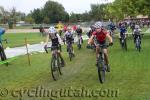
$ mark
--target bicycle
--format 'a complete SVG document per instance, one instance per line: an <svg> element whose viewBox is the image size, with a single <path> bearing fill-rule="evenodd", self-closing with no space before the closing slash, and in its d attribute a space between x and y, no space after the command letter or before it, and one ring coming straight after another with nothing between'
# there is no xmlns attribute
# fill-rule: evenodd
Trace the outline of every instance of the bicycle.
<svg viewBox="0 0 150 100"><path fill-rule="evenodd" d="M79 50L81 49L83 41L82 38L82 36L78 36L78 42L77 46Z"/></svg>
<svg viewBox="0 0 150 100"><path fill-rule="evenodd" d="M51 68L51 71L52 77L55 81L58 80L59 75L62 75L62 73L61 69L62 71L61 67L63 66L62 63L61 61L60 63L60 55L58 53L58 47L57 46L54 46L50 47L44 47L44 48L47 54L48 52L47 48L51 48L52 52L53 51L51 60L50 64Z"/></svg>
<svg viewBox="0 0 150 100"><path fill-rule="evenodd" d="M71 43L68 43L67 48L67 49L69 56L70 61L72 61L72 58L75 56L73 52L73 48Z"/></svg>
<svg viewBox="0 0 150 100"><path fill-rule="evenodd" d="M127 51L127 45L125 35L123 35L122 37L121 35L120 42L122 49L125 49L123 50Z"/></svg>
<svg viewBox="0 0 150 100"><path fill-rule="evenodd" d="M140 36L142 35L143 37L143 34L139 35L137 35L135 42L135 46L138 51L140 52L141 50L141 41Z"/></svg>
<svg viewBox="0 0 150 100"><path fill-rule="evenodd" d="M105 79L105 73L107 68L106 67L105 62L105 58L103 50L103 47L105 46L109 47L110 45L99 45L100 48L99 53L98 62L96 66L97 66L98 75L100 83L104 83Z"/></svg>

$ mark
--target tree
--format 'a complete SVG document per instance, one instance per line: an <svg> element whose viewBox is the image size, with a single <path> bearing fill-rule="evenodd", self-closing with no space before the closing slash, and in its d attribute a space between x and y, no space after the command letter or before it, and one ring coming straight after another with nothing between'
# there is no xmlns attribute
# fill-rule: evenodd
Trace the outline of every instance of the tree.
<svg viewBox="0 0 150 100"><path fill-rule="evenodd" d="M0 7L0 17L1 21L0 22L4 24L6 24L8 21L10 13L7 11L1 6Z"/></svg>
<svg viewBox="0 0 150 100"><path fill-rule="evenodd" d="M35 23L38 24L42 23L44 18L42 13L40 9L38 8L36 9L34 9L33 12L31 10L31 15L34 20Z"/></svg>
<svg viewBox="0 0 150 100"><path fill-rule="evenodd" d="M105 8L106 10L107 5L106 7L106 4L92 4L91 6L91 10L92 18L95 20L101 20L105 19L106 13Z"/></svg>
<svg viewBox="0 0 150 100"><path fill-rule="evenodd" d="M27 16L26 15L25 22L27 22L31 24L33 24L34 20L30 14Z"/></svg>
<svg viewBox="0 0 150 100"><path fill-rule="evenodd" d="M53 23L57 23L59 21L67 21L68 19L68 13L67 13L62 5L56 2L52 1L49 0L49 2L48 0L44 6L43 11L43 15L48 17L49 18L49 22Z"/></svg>

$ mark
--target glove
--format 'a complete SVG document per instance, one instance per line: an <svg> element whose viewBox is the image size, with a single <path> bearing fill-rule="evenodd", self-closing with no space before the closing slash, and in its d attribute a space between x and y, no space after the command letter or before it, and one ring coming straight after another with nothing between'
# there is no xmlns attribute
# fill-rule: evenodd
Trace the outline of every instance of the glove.
<svg viewBox="0 0 150 100"><path fill-rule="evenodd" d="M113 44L113 42L109 43L110 46L114 45Z"/></svg>
<svg viewBox="0 0 150 100"><path fill-rule="evenodd" d="M47 45L44 45L45 50L47 47Z"/></svg>

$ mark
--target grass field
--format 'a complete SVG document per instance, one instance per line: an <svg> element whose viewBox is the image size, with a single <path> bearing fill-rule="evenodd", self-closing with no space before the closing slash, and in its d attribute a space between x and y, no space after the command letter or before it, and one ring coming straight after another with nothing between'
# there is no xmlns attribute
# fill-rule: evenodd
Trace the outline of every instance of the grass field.
<svg viewBox="0 0 150 100"><path fill-rule="evenodd" d="M10 34L5 34L3 38L3 39L7 39L8 41L7 45L4 41L4 46L6 47L7 46L12 47L16 47L25 45L25 38L27 38L28 43L31 44L40 43L40 42L45 40L45 37L42 37L40 33L8 33Z"/></svg>
<svg viewBox="0 0 150 100"><path fill-rule="evenodd" d="M18 93L14 98L11 91L23 89L33 90L39 86L41 86L45 89L52 89L56 90L63 89L71 87L74 89L79 89L83 87L87 89L94 90L104 90L106 89L111 90L115 90L119 91L118 97L110 97L102 95L98 97L94 96L88 97L62 97L60 98L52 97L56 100L150 100L150 86L149 88L150 80L150 61L149 63L150 55L150 43L149 45L150 37L145 35L142 41L142 50L140 53L136 51L134 47L133 40L128 39L128 51L126 52L121 50L118 40L115 41L114 46L109 48L109 56L111 68L111 72L106 74L106 81L104 84L100 84L98 78L97 72L95 64L95 53L91 50L85 48L86 44L84 41L84 46L81 50L77 50L76 45L74 46L75 50L76 57L70 62L66 51L64 46L63 49L63 56L66 62L66 66L63 69L63 74L58 81L53 81L52 77L51 77L49 64L50 58L50 54L43 53L39 54L35 54L31 55L31 66L28 66L27 60L27 56L22 56L10 63L8 67L4 65L0 65L0 90L5 88L9 90L9 93L7 97L1 97L0 95L0 100L53 100L48 97L33 97L26 94L22 95ZM23 93L27 93L24 90Z"/></svg>

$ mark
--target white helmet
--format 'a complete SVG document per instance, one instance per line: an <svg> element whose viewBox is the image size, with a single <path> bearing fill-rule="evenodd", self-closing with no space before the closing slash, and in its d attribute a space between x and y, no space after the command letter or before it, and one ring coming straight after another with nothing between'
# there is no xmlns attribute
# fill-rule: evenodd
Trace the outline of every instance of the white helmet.
<svg viewBox="0 0 150 100"><path fill-rule="evenodd" d="M56 33L58 31L54 28L56 27L51 26L48 30L49 30L49 33Z"/></svg>
<svg viewBox="0 0 150 100"><path fill-rule="evenodd" d="M80 28L80 25L77 25L77 28Z"/></svg>
<svg viewBox="0 0 150 100"><path fill-rule="evenodd" d="M96 28L102 28L103 27L103 23L99 21L95 23L94 26Z"/></svg>
<svg viewBox="0 0 150 100"><path fill-rule="evenodd" d="M67 28L67 30L71 30L72 29L69 25Z"/></svg>

